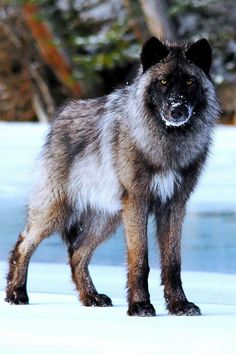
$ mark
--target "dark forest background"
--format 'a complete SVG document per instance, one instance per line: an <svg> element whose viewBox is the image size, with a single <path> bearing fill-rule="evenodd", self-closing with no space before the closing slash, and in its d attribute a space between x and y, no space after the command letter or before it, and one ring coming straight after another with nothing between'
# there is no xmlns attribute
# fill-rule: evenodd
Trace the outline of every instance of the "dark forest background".
<svg viewBox="0 0 236 354"><path fill-rule="evenodd" d="M236 0L219 1L213 0L204 1L166 0L58 0L11 1L0 0L0 119L11 121L50 121L57 106L67 99L93 97L109 93L116 87L129 80L139 61L140 46L151 35L170 38L180 41L195 40L205 36L214 48L214 59L212 76L216 84L223 111L222 122L236 124Z"/></svg>

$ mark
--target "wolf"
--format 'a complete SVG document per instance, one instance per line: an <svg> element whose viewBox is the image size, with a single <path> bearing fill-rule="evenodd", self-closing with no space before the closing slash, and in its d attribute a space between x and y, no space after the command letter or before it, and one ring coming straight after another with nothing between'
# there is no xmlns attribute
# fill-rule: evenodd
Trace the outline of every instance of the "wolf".
<svg viewBox="0 0 236 354"><path fill-rule="evenodd" d="M98 293L89 274L88 266L93 253L99 244L110 236L123 221L127 247L127 284L128 316L155 316L156 312L151 302L148 287L149 266L148 261L147 230L148 216L153 214L156 224L156 236L160 249L161 277L167 308L170 314L179 315L201 315L199 307L187 300L181 283L181 230L187 202L196 185L208 154L219 110L219 106L210 74L212 51L208 41L204 38L192 43L180 44L152 37L142 46L140 67L132 83L119 88L107 96L94 99L72 101L61 109L52 124L39 160L39 174L28 203L26 226L20 234L9 260L9 272L7 278L6 301L12 304L27 304L29 300L26 287L28 266L31 256L42 241L54 232L60 233L67 244L72 276L83 306L112 306L112 301L107 295Z"/></svg>

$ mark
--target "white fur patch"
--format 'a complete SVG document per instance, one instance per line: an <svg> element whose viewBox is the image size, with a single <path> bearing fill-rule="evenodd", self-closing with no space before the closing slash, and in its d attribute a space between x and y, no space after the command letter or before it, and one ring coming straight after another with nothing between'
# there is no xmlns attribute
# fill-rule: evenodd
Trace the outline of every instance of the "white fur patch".
<svg viewBox="0 0 236 354"><path fill-rule="evenodd" d="M20 244L19 246L19 250L20 254L27 255L30 250L34 249L34 245L37 244L38 239L37 238L38 234L38 230L35 228L30 228L32 229L28 232L24 230L22 233L23 240Z"/></svg>
<svg viewBox="0 0 236 354"><path fill-rule="evenodd" d="M175 184L177 184L177 185L181 182L181 178L177 173L170 170L164 174L165 173L160 173L153 176L151 183L150 188L152 192L157 193L163 203L168 201L166 200L171 198L174 192Z"/></svg>
<svg viewBox="0 0 236 354"><path fill-rule="evenodd" d="M105 211L111 213L115 213L122 209L121 200L121 190L120 185L113 167L111 152L108 145L102 147L101 155L96 153L96 152L91 155L85 157L84 159L76 161L73 167L69 178L70 192L70 197L75 205L76 205L79 211L82 211L88 207L94 208L98 210Z"/></svg>

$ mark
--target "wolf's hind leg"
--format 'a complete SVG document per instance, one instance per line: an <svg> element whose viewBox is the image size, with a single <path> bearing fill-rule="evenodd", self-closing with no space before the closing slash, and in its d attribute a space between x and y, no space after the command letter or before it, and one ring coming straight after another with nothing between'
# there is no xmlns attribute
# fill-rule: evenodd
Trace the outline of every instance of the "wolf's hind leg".
<svg viewBox="0 0 236 354"><path fill-rule="evenodd" d="M47 208L39 210L29 210L28 222L25 228L20 234L15 246L11 253L9 261L9 271L7 277L6 298L4 300L12 304L28 304L29 300L26 288L28 267L31 257L43 239L47 238L49 235L55 231L56 224L58 223L58 210L53 202L53 204Z"/></svg>
<svg viewBox="0 0 236 354"><path fill-rule="evenodd" d="M72 245L70 245L68 250L72 275L73 280L79 293L82 304L86 306L99 306L103 307L108 306L112 306L112 301L108 296L98 293L93 283L89 273L88 266L94 251L97 247L115 231L119 223L120 217L116 216L107 218L97 216L86 218L82 232L78 233L78 240Z"/></svg>
<svg viewBox="0 0 236 354"><path fill-rule="evenodd" d="M19 236L18 240L14 248L11 253L9 261L9 272L7 277L7 281L6 296L5 301L6 301L12 304L28 304L29 300L26 288L28 267L30 259L39 244L44 238L48 236L48 232L46 233L42 233L38 232L32 228L24 230Z"/></svg>
<svg viewBox="0 0 236 354"><path fill-rule="evenodd" d="M98 293L94 285L88 270L88 265L94 251L99 244L94 245L94 240L88 236L86 240L84 240L78 250L73 250L70 246L69 250L69 254L72 277L80 296L80 300L84 306L101 306L103 307L108 306L112 306L112 302L110 298L103 294L98 294Z"/></svg>

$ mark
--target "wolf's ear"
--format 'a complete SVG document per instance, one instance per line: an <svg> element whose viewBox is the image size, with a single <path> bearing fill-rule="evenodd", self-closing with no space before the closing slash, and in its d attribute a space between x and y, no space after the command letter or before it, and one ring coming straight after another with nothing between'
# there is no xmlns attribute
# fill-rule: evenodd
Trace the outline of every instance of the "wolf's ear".
<svg viewBox="0 0 236 354"><path fill-rule="evenodd" d="M186 58L188 59L198 66L207 74L209 74L209 72L212 60L212 51L209 42L205 39L204 38L199 40L190 46L186 53Z"/></svg>
<svg viewBox="0 0 236 354"><path fill-rule="evenodd" d="M143 72L144 72L150 67L156 64L166 57L167 56L169 52L167 48L156 38L155 37L151 37L143 46L141 54L141 60L143 68Z"/></svg>

